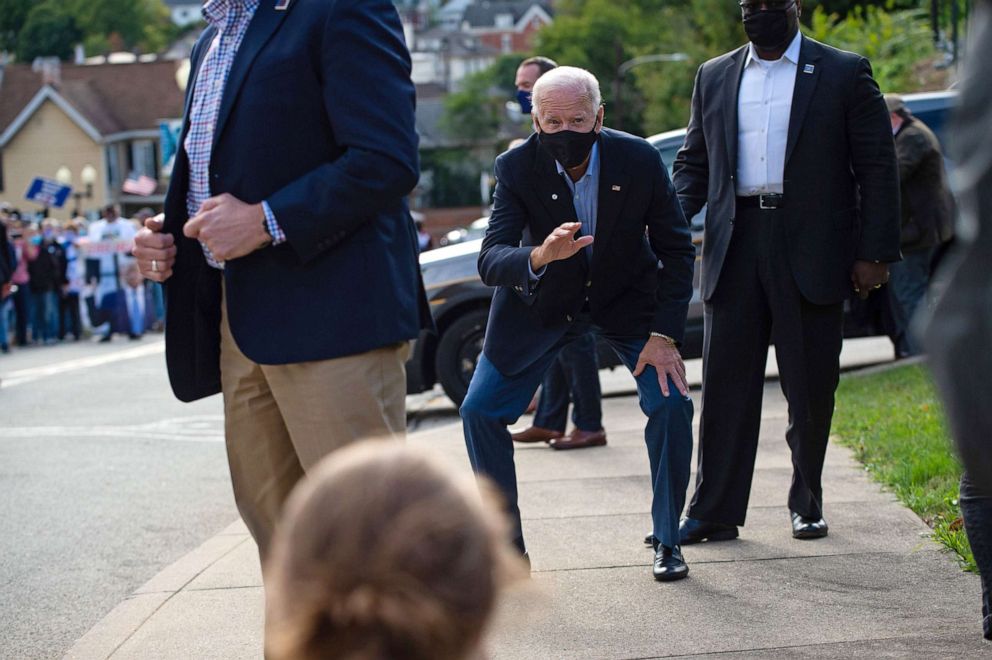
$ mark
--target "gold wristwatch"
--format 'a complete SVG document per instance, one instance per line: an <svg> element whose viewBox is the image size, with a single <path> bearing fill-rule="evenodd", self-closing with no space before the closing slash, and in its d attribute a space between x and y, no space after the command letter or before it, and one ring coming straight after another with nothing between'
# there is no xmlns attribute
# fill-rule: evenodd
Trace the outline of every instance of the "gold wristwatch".
<svg viewBox="0 0 992 660"><path fill-rule="evenodd" d="M672 346L677 346L677 342L672 338L668 336L661 333L655 332L650 332L650 337L655 337L659 338L663 340Z"/></svg>

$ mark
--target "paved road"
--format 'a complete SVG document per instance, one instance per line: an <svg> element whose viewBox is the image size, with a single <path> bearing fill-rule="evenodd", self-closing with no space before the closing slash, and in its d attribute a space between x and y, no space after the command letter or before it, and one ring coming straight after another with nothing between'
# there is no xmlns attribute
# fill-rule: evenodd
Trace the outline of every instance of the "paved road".
<svg viewBox="0 0 992 660"><path fill-rule="evenodd" d="M221 401L216 397L192 404L181 404L171 396L164 369L161 338L150 337L138 342L118 341L109 345L86 342L18 351L0 357L0 651L0 659L58 658L105 614L163 568L207 540L238 517L231 494L222 437ZM438 391L408 397L411 431L458 423L453 405ZM603 372L604 394L632 391L633 382L624 371ZM870 346L862 359L886 359ZM699 368L690 362L690 380Z"/></svg>
<svg viewBox="0 0 992 660"><path fill-rule="evenodd" d="M73 642L135 587L227 525L237 515L230 492L221 433L221 410L219 397L187 406L172 399L164 372L160 338L104 345L87 343L25 350L0 358L0 556L0 658L60 658Z"/></svg>

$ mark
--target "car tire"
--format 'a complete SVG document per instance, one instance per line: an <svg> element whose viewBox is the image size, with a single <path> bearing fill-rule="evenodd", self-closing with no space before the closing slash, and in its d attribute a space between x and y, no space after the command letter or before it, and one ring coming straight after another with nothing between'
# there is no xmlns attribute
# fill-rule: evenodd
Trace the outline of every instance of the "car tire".
<svg viewBox="0 0 992 660"><path fill-rule="evenodd" d="M477 309L468 312L449 326L441 336L436 355L436 374L446 394L456 405L460 406L467 392L468 386L480 355L489 313L488 309Z"/></svg>

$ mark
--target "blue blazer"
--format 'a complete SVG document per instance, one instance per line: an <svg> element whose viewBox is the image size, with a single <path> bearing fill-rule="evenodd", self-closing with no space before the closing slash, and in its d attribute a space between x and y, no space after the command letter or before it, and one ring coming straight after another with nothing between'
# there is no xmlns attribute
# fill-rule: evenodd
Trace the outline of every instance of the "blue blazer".
<svg viewBox="0 0 992 660"><path fill-rule="evenodd" d="M230 72L216 126L209 171L212 194L229 193L248 204L268 201L288 241L228 262L223 273L206 265L199 243L184 237L189 161L181 146L189 126L189 108L202 58L216 32L208 27L194 48L182 138L165 206L167 231L175 235L178 251L174 274L166 284L167 313L166 352L171 384L178 399L189 401L220 391L219 344L221 277L225 282L227 309L233 337L247 358L262 364L282 364L342 357L413 339L431 322L417 260L417 238L405 197L418 181L418 140L414 126L414 87L410 79L410 61L398 15L390 0L291 1L287 10L276 11L273 0L263 0L250 24Z"/></svg>
<svg viewBox="0 0 992 660"><path fill-rule="evenodd" d="M480 253L479 272L484 283L496 287L483 351L502 374L511 376L523 371L558 341L587 303L593 321L606 332L620 336L647 338L652 330L682 341L691 294L695 254L691 234L666 169L657 150L640 138L604 127L600 135L600 172L598 210L591 263L583 251L569 259L551 263L535 288L529 287L529 254L560 224L577 220L568 185L558 173L553 159L539 146L537 135L497 158L494 207Z"/></svg>

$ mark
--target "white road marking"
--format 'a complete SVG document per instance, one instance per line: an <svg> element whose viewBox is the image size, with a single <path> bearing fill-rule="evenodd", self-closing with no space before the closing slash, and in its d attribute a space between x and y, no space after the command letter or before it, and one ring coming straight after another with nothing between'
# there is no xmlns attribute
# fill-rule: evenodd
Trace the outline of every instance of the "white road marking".
<svg viewBox="0 0 992 660"><path fill-rule="evenodd" d="M195 415L190 417L175 418L140 424L112 426L40 426L5 428L0 436L2 440L33 438L121 438L141 440L154 440L188 442L224 442L223 415Z"/></svg>
<svg viewBox="0 0 992 660"><path fill-rule="evenodd" d="M160 340L152 343L107 354L74 359L53 364L10 372L2 375L2 382L0 388L4 389L32 382L40 379L65 373L163 353L164 349L164 341Z"/></svg>

